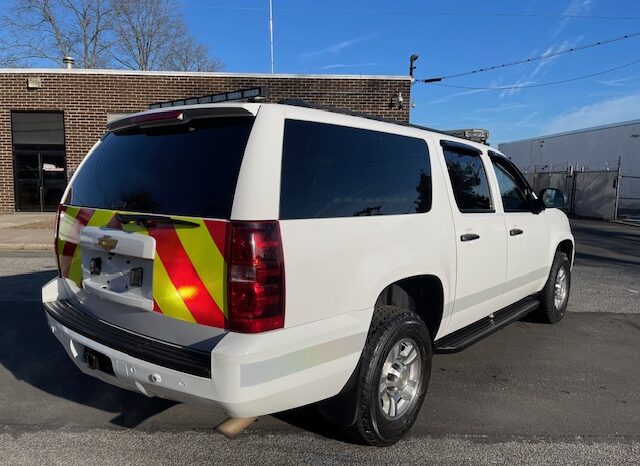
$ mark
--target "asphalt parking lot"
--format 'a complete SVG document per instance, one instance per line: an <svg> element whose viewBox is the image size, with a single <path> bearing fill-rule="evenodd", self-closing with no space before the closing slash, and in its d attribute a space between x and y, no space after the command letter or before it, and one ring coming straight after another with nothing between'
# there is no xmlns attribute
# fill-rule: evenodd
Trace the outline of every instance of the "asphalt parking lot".
<svg viewBox="0 0 640 466"><path fill-rule="evenodd" d="M457 355L436 355L427 402L407 439L386 450L349 444L308 408L261 418L235 440L228 440L211 429L225 417L221 411L151 399L106 385L78 372L47 328L39 301L39 287L54 274L54 261L48 252L0 252L0 462L14 464L51 463L131 464L205 462L284 464L389 463L430 464L640 464L640 239L640 227L575 220L573 227L578 245L569 309L566 318L555 327L521 320Z"/></svg>

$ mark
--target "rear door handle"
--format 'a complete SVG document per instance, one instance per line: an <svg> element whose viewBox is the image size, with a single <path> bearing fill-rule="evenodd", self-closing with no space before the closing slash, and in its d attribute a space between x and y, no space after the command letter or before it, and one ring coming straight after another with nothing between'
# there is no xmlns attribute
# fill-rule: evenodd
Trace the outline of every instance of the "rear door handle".
<svg viewBox="0 0 640 466"><path fill-rule="evenodd" d="M464 242L475 240L480 238L479 234L469 233L468 234L464 234L460 236L460 239L463 243Z"/></svg>
<svg viewBox="0 0 640 466"><path fill-rule="evenodd" d="M509 233L510 233L510 236L515 236L523 234L523 230L521 229L511 229Z"/></svg>

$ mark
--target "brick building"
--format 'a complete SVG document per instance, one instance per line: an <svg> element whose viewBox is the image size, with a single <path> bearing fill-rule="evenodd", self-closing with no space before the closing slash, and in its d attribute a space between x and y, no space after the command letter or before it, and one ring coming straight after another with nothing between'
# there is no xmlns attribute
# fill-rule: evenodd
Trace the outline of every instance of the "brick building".
<svg viewBox="0 0 640 466"><path fill-rule="evenodd" d="M53 210L68 179L84 156L105 130L108 119L118 115L144 110L152 103L217 93L258 86L266 86L268 90L267 102L277 102L283 99L294 98L402 121L409 121L410 77L309 75L287 75L135 71L63 69L42 69L20 70L0 70L0 212ZM397 101L400 92L405 106Z"/></svg>

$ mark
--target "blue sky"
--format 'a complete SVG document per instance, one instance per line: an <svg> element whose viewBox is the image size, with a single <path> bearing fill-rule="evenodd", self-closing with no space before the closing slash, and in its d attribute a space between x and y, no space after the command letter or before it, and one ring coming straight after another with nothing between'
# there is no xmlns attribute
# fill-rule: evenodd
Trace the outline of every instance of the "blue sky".
<svg viewBox="0 0 640 466"><path fill-rule="evenodd" d="M477 1L463 0L442 2L426 1L387 2L374 0L345 2L333 0L315 1L274 0L275 70L280 73L316 73L402 75L408 73L408 56L418 53L416 77L434 77L512 61L640 31L640 0ZM411 91L415 107L411 111L411 122L441 128L484 127L492 131L492 144L506 141L614 122L640 118L640 67L639 63L600 76L560 85L497 91L460 89L416 83ZM179 0L187 21L197 38L206 43L225 64L225 72L269 72L268 0ZM471 87L496 87L546 83L599 72L640 59L640 41L639 37L537 62L445 81L441 84ZM524 14L520 17L495 13ZM563 14L590 18L562 17Z"/></svg>

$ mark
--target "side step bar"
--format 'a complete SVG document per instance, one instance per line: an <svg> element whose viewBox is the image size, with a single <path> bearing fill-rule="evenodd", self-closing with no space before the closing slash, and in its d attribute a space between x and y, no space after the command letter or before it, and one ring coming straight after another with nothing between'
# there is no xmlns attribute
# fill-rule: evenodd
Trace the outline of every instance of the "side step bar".
<svg viewBox="0 0 640 466"><path fill-rule="evenodd" d="M529 297L520 301L498 311L493 314L468 326L458 330L434 342L434 352L442 354L458 352L473 344L509 324L520 319L540 306L539 301L533 297Z"/></svg>

